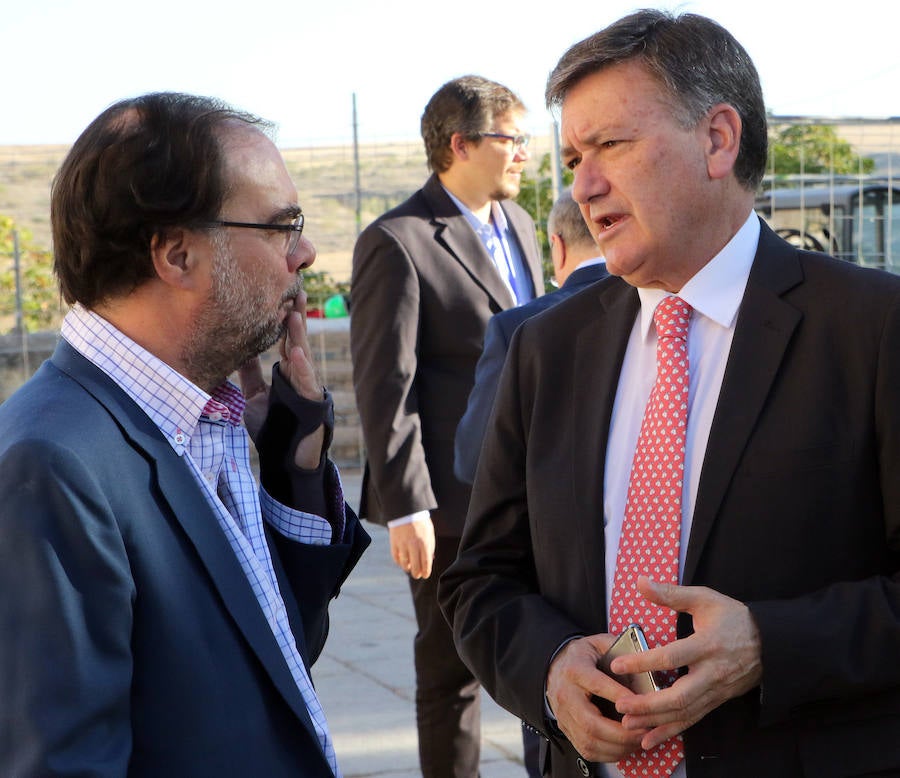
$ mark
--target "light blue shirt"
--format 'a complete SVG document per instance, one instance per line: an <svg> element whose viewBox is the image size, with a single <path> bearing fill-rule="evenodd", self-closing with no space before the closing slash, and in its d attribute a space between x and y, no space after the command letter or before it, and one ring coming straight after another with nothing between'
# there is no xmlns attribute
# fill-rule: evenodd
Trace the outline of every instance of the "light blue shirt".
<svg viewBox="0 0 900 778"><path fill-rule="evenodd" d="M501 278L509 290L516 304L520 305L534 298L534 290L530 276L517 242L509 227L509 223L498 201L491 201L491 219L486 223L482 221L463 203L451 192L445 188L447 193L476 233L487 251Z"/></svg>

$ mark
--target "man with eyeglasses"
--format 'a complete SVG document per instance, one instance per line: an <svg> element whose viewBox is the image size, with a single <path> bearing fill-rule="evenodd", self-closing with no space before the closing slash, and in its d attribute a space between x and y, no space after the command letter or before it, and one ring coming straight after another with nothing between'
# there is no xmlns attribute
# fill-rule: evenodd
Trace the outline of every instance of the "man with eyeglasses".
<svg viewBox="0 0 900 778"><path fill-rule="evenodd" d="M340 775L328 727L309 674L326 638L328 604L370 540L343 499L339 475L327 455L333 424L332 401L318 379L307 339L301 271L313 263L316 251L305 237L297 192L263 121L208 98L164 92L122 101L105 110L77 139L54 180L51 211L57 275L62 296L71 306L52 357L0 410L0 775L22 778L47 775L332 778ZM257 355L280 341L280 357L267 387ZM248 430L260 456L260 487L250 469ZM238 369L244 394L227 377Z"/></svg>
<svg viewBox="0 0 900 778"><path fill-rule="evenodd" d="M436 592L439 575L455 558L471 490L453 474L453 438L471 389L488 319L495 313L528 301L543 291L541 263L533 222L523 209L508 200L518 194L529 141L522 128L526 108L507 87L474 75L447 82L432 96L422 116L421 129L432 177L408 200L379 218L360 235L354 251L351 287L351 344L356 394L367 454L360 514L389 528L392 560L408 575L418 627L414 648L420 765L425 778L470 778L478 774L480 747L479 686L468 669L458 658L449 628L438 607Z"/></svg>

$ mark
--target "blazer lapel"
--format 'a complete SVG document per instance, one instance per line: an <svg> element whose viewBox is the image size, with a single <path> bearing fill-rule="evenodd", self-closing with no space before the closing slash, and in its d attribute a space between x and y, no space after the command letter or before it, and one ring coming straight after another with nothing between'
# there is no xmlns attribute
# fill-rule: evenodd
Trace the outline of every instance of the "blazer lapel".
<svg viewBox="0 0 900 778"><path fill-rule="evenodd" d="M541 296L544 292L544 283L542 259L533 223L530 218L521 218L521 211L509 209L501 204L503 210L521 253L523 262L531 277L535 297Z"/></svg>
<svg viewBox="0 0 900 778"><path fill-rule="evenodd" d="M307 708L253 591L214 513L198 487L186 464L174 451L158 429L131 399L107 376L62 340L53 357L53 362L80 384L116 419L125 437L154 463L160 492L196 550L206 570L222 597L223 603L247 641L292 709L315 738L315 732Z"/></svg>
<svg viewBox="0 0 900 778"><path fill-rule="evenodd" d="M584 569L591 580L587 593L592 614L606 614L605 578L603 561L605 544L603 477L613 405L619 381L619 375L628 341L639 307L639 300L635 290L622 281L597 290L598 315L576 336L574 359L568 384L573 388L568 413L573 466L571 488L576 500L575 522Z"/></svg>
<svg viewBox="0 0 900 778"><path fill-rule="evenodd" d="M435 228L435 240L446 249L453 258L465 271L496 303L501 311L515 306L515 301L504 283L481 241L444 189L436 175L432 175L423 187L423 194L433 214L432 224Z"/></svg>
<svg viewBox="0 0 900 778"><path fill-rule="evenodd" d="M759 245L739 312L733 340L703 463L683 574L683 584L690 584L717 514L760 414L766 402L792 336L801 319L801 312L780 298L786 291L801 282L803 278L796 251L778 238L763 224Z"/></svg>

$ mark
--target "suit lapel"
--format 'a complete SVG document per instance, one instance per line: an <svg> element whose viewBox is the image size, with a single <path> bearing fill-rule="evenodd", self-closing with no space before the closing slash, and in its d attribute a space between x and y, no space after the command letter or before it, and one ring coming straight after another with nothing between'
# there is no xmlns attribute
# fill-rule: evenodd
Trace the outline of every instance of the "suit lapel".
<svg viewBox="0 0 900 778"><path fill-rule="evenodd" d="M704 458L683 575L684 584L691 583L717 514L760 414L766 402L792 336L801 319L801 313L779 297L803 279L796 251L776 236L763 224L759 244L739 312L732 344Z"/></svg>
<svg viewBox="0 0 900 778"><path fill-rule="evenodd" d="M423 194L432 212L432 223L435 228L435 239L471 277L495 302L501 311L515 306L515 302L493 263L480 239L446 192L437 177L432 175L423 187Z"/></svg>
<svg viewBox="0 0 900 778"><path fill-rule="evenodd" d="M630 334L639 308L639 300L635 290L622 281L599 289L595 297L600 311L576 337L574 358L568 383L572 388L572 397L568 407L573 467L571 488L576 500L575 522L584 569L592 584L588 587L592 613L606 614L605 574L602 562L605 546L603 477L613 405L619 381L619 374Z"/></svg>
<svg viewBox="0 0 900 778"><path fill-rule="evenodd" d="M307 708L266 619L235 554L211 509L185 463L174 451L156 427L137 405L107 376L62 340L53 357L53 362L80 384L115 418L125 437L154 463L159 491L197 552L203 565L221 596L225 607L287 702L315 738L315 732Z"/></svg>
<svg viewBox="0 0 900 778"><path fill-rule="evenodd" d="M501 205L515 239L519 247L523 261L531 277L535 297L541 296L544 292L544 285L543 268L540 250L538 245L533 223L530 218L523 218L521 211L507 208L505 204Z"/></svg>

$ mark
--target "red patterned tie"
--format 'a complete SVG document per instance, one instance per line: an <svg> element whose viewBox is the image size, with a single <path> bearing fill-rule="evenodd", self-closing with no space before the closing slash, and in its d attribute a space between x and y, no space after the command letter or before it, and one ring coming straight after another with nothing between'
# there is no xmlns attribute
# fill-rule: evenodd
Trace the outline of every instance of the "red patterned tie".
<svg viewBox="0 0 900 778"><path fill-rule="evenodd" d="M685 440L689 391L687 333L692 308L678 297L667 297L656 308L654 318L657 334L657 377L646 406L633 462L618 553L610 607L610 633L619 635L629 623L642 624L650 647L670 642L676 638L676 614L669 609L656 606L638 594L636 583L639 575L646 575L659 582L678 583L678 575ZM683 758L683 742L680 736L669 740L650 751L638 751L617 763L624 776L669 776Z"/></svg>

